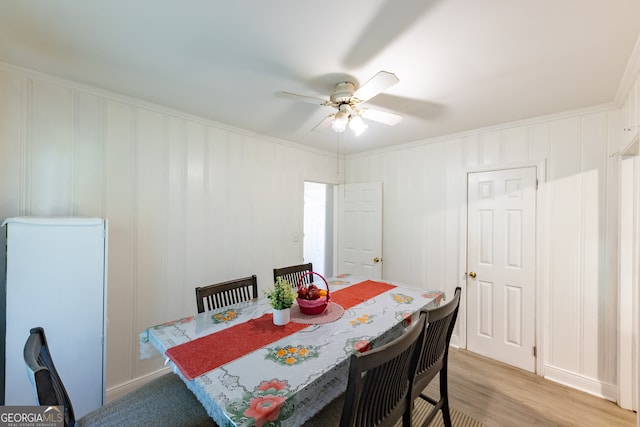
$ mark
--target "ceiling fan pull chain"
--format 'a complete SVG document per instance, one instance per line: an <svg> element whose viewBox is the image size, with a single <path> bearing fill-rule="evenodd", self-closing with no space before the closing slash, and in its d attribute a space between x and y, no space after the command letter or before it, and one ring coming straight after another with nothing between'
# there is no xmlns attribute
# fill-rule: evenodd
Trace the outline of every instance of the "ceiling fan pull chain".
<svg viewBox="0 0 640 427"><path fill-rule="evenodd" d="M336 137L336 159L337 163L336 165L337 171L336 171L338 178L339 183L340 181L341 176L340 173L340 138L339 133L335 133Z"/></svg>

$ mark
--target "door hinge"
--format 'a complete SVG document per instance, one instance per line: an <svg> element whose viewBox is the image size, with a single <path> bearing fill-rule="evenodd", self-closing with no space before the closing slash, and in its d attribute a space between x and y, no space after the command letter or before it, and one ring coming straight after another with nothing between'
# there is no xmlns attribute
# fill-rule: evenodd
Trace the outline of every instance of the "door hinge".
<svg viewBox="0 0 640 427"><path fill-rule="evenodd" d="M537 179L536 178L535 189L538 190L539 186L539 180Z"/></svg>
<svg viewBox="0 0 640 427"><path fill-rule="evenodd" d="M535 345L533 348L533 357L537 357L537 348Z"/></svg>

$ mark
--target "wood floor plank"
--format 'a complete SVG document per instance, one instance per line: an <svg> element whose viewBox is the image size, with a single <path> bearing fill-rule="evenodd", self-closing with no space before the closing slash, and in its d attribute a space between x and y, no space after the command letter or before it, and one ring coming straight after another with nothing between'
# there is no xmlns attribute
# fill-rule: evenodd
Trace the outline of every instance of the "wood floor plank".
<svg viewBox="0 0 640 427"><path fill-rule="evenodd" d="M612 402L545 379L540 376L512 367L465 350L451 348L449 355L449 396L451 406L481 422L488 426L528 426L532 425L545 426L607 426L636 427L636 412L622 409ZM431 393L437 396L437 381L433 381L427 389Z"/></svg>

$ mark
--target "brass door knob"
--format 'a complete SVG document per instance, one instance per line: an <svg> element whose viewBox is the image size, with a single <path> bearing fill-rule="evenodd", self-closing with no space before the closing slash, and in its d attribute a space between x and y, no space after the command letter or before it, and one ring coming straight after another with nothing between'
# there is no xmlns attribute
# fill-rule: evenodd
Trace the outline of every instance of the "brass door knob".
<svg viewBox="0 0 640 427"><path fill-rule="evenodd" d="M382 260L378 257L375 257L373 260L374 263L378 263Z"/></svg>
<svg viewBox="0 0 640 427"><path fill-rule="evenodd" d="M472 278L476 278L477 275L475 271L474 273L473 271L469 273L469 276Z"/></svg>

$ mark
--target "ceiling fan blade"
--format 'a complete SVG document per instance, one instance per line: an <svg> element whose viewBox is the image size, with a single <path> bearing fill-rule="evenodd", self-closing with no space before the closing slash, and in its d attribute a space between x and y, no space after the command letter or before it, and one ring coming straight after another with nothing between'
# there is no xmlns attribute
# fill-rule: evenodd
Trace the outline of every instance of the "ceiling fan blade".
<svg viewBox="0 0 640 427"><path fill-rule="evenodd" d="M313 129L312 127L312 132L317 132L322 131L330 127L332 122L335 115L336 114L331 114L318 123Z"/></svg>
<svg viewBox="0 0 640 427"><path fill-rule="evenodd" d="M282 98L309 103L317 105L325 105L328 101L324 99L317 97L302 95L297 94L288 92L284 92L276 92L276 96Z"/></svg>
<svg viewBox="0 0 640 427"><path fill-rule="evenodd" d="M397 2L387 1L379 7L375 15L370 21L350 48L343 60L343 68L350 69L357 69L363 67L377 56L386 48L390 46L409 29L413 28L431 9L437 7L439 3L444 3L444 0L423 0L411 2L404 2L400 8Z"/></svg>
<svg viewBox="0 0 640 427"><path fill-rule="evenodd" d="M395 74L384 71L380 71L365 83L357 90L352 94L361 101L364 102L374 97L385 90L399 82L399 80Z"/></svg>
<svg viewBox="0 0 640 427"><path fill-rule="evenodd" d="M388 125L392 126L397 124L402 120L402 116L395 114L382 111L378 110L372 110L367 108L363 108L361 114L363 118L379 122Z"/></svg>

